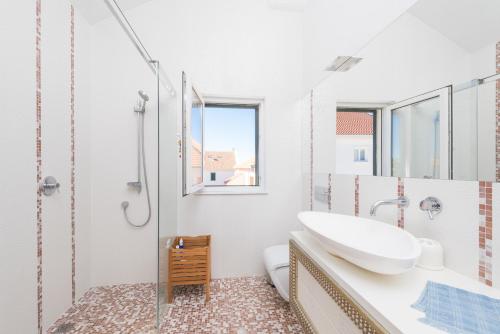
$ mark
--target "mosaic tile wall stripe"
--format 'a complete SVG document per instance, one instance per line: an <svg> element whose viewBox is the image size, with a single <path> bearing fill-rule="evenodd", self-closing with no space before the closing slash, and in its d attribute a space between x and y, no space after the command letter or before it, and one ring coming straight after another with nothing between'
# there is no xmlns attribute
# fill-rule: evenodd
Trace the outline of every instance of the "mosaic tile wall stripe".
<svg viewBox="0 0 500 334"><path fill-rule="evenodd" d="M70 165L70 187L71 195L70 193L71 217L71 242L72 262L71 266L72 274L71 272L72 282L72 304L75 304L76 292L76 283L75 279L76 273L76 244L75 227L75 195L75 22L74 7L70 5L70 86L70 148L71 152Z"/></svg>
<svg viewBox="0 0 500 334"><path fill-rule="evenodd" d="M359 216L359 175L356 175L355 178L355 216Z"/></svg>
<svg viewBox="0 0 500 334"><path fill-rule="evenodd" d="M42 116L42 85L41 52L42 24L41 0L36 0L35 5L36 6L35 13L36 26L35 31L35 50L36 66L35 73L36 101L35 107L36 113L36 168L36 183L37 187L36 206L36 225L37 247L37 323L38 333L42 334L42 262L42 193L38 186L42 179L42 136L41 138L42 128L41 118Z"/></svg>
<svg viewBox="0 0 500 334"><path fill-rule="evenodd" d="M479 266L478 270L479 280L487 285L492 286L492 210L492 182L488 182L480 181L479 184Z"/></svg>
<svg viewBox="0 0 500 334"><path fill-rule="evenodd" d="M328 211L331 212L332 210L332 177L332 173L329 173L328 176Z"/></svg>
<svg viewBox="0 0 500 334"><path fill-rule="evenodd" d="M404 229L405 218L404 216L405 212L405 208L400 205L398 205L398 227ZM404 187L404 179L400 177L398 177L398 190L397 192L399 197L405 196Z"/></svg>
<svg viewBox="0 0 500 334"><path fill-rule="evenodd" d="M496 182L500 182L500 80L496 80ZM496 73L500 75L500 41L496 45Z"/></svg>
<svg viewBox="0 0 500 334"><path fill-rule="evenodd" d="M310 194L310 209L312 212L313 208L313 201L314 193L313 195L314 187L314 120L313 97L313 90L311 90L310 93L310 190L309 188Z"/></svg>

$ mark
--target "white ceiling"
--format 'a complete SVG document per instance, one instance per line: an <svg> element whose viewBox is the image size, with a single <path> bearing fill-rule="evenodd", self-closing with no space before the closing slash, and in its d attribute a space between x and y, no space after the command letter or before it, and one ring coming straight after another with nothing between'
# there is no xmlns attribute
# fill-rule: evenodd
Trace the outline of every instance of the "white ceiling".
<svg viewBox="0 0 500 334"><path fill-rule="evenodd" d="M303 11L308 4L308 0L268 0L268 4L270 8L279 10L292 11Z"/></svg>
<svg viewBox="0 0 500 334"><path fill-rule="evenodd" d="M91 24L96 23L106 18L112 16L106 5L105 0L69 0L79 11L86 20ZM268 0L269 7L273 9L289 11L302 11L307 5L309 0ZM152 0L116 0L117 3L122 10L125 10L133 8ZM207 2L211 0L203 0Z"/></svg>
<svg viewBox="0 0 500 334"><path fill-rule="evenodd" d="M469 52L474 52L481 48L496 42L500 41L500 0L420 0L408 11L412 14Z"/></svg>
<svg viewBox="0 0 500 334"><path fill-rule="evenodd" d="M106 18L111 16L111 13L108 8L104 0L70 0L73 4L89 23L93 24ZM115 0L121 9L124 10L130 9L152 0Z"/></svg>

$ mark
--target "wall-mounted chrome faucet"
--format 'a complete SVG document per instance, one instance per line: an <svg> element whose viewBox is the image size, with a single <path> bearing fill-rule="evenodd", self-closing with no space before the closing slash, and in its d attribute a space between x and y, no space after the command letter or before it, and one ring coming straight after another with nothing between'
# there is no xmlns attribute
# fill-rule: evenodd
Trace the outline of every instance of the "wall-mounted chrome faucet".
<svg viewBox="0 0 500 334"><path fill-rule="evenodd" d="M442 205L441 201L437 198L432 196L426 198L420 202L420 208L422 211L426 211L428 216L430 220L434 219L435 215L439 214L442 210Z"/></svg>
<svg viewBox="0 0 500 334"><path fill-rule="evenodd" d="M409 205L409 200L406 196L401 196L396 199L383 200L375 202L371 207L370 210L370 216L375 216L377 208L382 205L397 205L401 207L408 207Z"/></svg>

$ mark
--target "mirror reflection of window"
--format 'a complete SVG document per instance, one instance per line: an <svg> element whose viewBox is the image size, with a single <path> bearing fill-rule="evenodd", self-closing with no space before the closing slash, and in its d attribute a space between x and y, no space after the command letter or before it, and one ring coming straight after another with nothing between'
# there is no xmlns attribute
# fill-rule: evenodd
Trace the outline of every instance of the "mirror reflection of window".
<svg viewBox="0 0 500 334"><path fill-rule="evenodd" d="M336 134L336 170L338 174L374 175L375 165L376 161L375 156L376 130L375 111L368 110L338 109L336 119L337 123Z"/></svg>
<svg viewBox="0 0 500 334"><path fill-rule="evenodd" d="M435 97L399 108L391 110L392 135L391 154L392 176L427 178L431 178L436 179L440 178L440 102L438 97Z"/></svg>

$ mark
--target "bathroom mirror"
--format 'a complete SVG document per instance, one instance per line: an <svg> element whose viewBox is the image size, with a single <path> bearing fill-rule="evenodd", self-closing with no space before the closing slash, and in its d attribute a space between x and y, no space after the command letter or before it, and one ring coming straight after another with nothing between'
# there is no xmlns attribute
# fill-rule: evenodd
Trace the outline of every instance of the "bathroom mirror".
<svg viewBox="0 0 500 334"><path fill-rule="evenodd" d="M372 175L436 179L476 180L493 181L497 179L496 144L500 137L496 124L500 108L500 56L500 0L419 0L389 26L352 57L339 57L328 70L335 71L326 79L333 83L337 110L335 130L336 136L336 174Z"/></svg>

